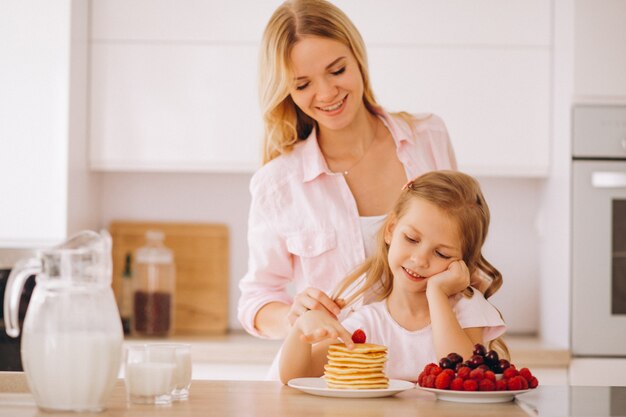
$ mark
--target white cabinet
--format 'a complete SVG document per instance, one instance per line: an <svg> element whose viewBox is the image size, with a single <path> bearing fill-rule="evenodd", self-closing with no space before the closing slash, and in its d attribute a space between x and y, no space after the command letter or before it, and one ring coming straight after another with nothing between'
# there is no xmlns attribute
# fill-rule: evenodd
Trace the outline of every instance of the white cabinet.
<svg viewBox="0 0 626 417"><path fill-rule="evenodd" d="M250 172L259 166L262 125L257 100L257 53L263 27L279 1L185 1L112 0L92 3L90 136L92 168L100 170L223 171ZM448 124L461 169L476 175L518 176L547 176L550 144L550 95L552 10L550 0L412 1L339 0L335 3L351 17L361 32L368 47L373 87L378 101L389 111L432 112L439 114Z"/></svg>
<svg viewBox="0 0 626 417"><path fill-rule="evenodd" d="M575 101L580 102L626 102L626 2L622 0L575 0L574 83Z"/></svg>
<svg viewBox="0 0 626 417"><path fill-rule="evenodd" d="M0 56L4 57L0 70L0 180L2 187L2 203L0 207L0 247L40 247L57 242L80 228L93 226L92 218L94 211L88 199L93 186L87 169L86 152L86 131L87 19L87 5L85 1L60 0L53 2L12 0L3 2L0 17Z"/></svg>

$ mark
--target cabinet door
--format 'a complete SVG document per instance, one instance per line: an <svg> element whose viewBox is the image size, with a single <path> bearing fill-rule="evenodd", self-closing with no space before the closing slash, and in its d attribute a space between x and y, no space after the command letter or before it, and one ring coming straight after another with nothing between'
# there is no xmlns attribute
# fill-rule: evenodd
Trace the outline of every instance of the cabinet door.
<svg viewBox="0 0 626 417"><path fill-rule="evenodd" d="M575 65L574 78L574 88L577 101L597 101L610 102L614 101L623 103L626 98L626 2L622 0L575 0L575 31L574 54Z"/></svg>
<svg viewBox="0 0 626 417"><path fill-rule="evenodd" d="M39 2L35 5L30 2L3 2L0 18L0 55L4 58L0 70L0 180L2 192L2 202L0 206L0 247L27 247L42 242L53 241L64 236L65 231L67 140L67 91L69 39L69 2Z"/></svg>
<svg viewBox="0 0 626 417"><path fill-rule="evenodd" d="M249 172L256 168L261 155L260 140L262 129L256 97L256 47L252 45L192 44L157 43L153 45L131 43L124 44L95 43L92 47L91 105L91 168L112 170L175 171L202 171Z"/></svg>
<svg viewBox="0 0 626 417"><path fill-rule="evenodd" d="M91 164L96 169L117 170L253 171L260 162L262 125L257 100L257 51L264 25L279 1L186 1L113 0L109 2L94 2L93 11L91 85ZM547 176L550 144L551 2L543 0L481 0L468 3L462 0L378 1L339 0L335 3L353 19L367 43L374 91L378 100L388 111L435 112L448 124L461 169L476 175Z"/></svg>

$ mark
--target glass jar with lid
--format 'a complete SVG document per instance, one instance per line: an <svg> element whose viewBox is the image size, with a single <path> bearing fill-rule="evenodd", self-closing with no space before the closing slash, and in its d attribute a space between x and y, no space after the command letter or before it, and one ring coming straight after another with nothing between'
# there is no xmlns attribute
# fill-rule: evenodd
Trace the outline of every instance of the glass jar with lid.
<svg viewBox="0 0 626 417"><path fill-rule="evenodd" d="M173 252L164 245L164 232L149 229L146 233L146 244L136 250L133 283L133 321L132 331L133 335L146 336L169 336L173 328L173 312L175 289L175 268Z"/></svg>

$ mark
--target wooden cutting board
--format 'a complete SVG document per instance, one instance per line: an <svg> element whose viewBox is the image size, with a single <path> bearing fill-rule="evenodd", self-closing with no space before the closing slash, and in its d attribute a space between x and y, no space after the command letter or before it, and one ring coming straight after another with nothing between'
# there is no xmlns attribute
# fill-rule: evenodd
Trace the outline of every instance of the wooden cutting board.
<svg viewBox="0 0 626 417"><path fill-rule="evenodd" d="M226 332L228 327L229 237L227 226L222 224L113 221L110 226L109 231L113 239L112 255L113 263L113 291L119 296L126 253L130 252L134 255L135 250L145 244L145 233L149 230L160 230L165 234L164 245L173 251L176 268L176 286L174 312L174 335L200 335L222 333Z"/></svg>

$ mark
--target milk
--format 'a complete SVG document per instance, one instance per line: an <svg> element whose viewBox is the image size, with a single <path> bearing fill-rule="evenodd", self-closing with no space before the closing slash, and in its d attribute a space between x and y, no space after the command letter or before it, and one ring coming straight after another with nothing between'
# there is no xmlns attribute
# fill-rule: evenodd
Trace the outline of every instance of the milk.
<svg viewBox="0 0 626 417"><path fill-rule="evenodd" d="M38 405L44 409L80 411L84 410L95 411L102 410L110 394L116 379L120 365L122 349L122 334L110 334L97 332L55 333L54 335L25 332L22 338L21 356L28 383Z"/></svg>
<svg viewBox="0 0 626 417"><path fill-rule="evenodd" d="M171 363L149 362L141 362L139 363L127 363L126 368L125 381L128 393L132 396L147 397L153 397L171 394L174 385L173 381L175 368L176 365Z"/></svg>
<svg viewBox="0 0 626 417"><path fill-rule="evenodd" d="M175 399L179 400L186 399L188 396L189 387L191 383L192 371L192 363L189 348L185 349L177 349L175 354L176 358L175 385L175 389L173 393Z"/></svg>

